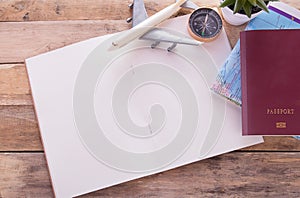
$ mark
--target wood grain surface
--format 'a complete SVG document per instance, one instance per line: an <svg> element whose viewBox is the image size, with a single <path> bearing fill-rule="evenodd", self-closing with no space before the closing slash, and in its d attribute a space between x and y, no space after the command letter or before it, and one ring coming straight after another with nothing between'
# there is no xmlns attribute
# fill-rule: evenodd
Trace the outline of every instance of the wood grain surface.
<svg viewBox="0 0 300 198"><path fill-rule="evenodd" d="M90 1L83 0L69 1L65 0L61 1L55 0L32 0L28 1L24 0L23 1L17 0L5 1L0 1L4 4L0 10L0 21L43 21L47 20L51 21L56 20L104 20L108 18L115 20L124 20L131 15L127 6L132 1L126 0L121 1L119 0L111 0L107 1L101 0L88 0ZM145 5L147 9L149 16L164 8L174 2L174 0L166 0L162 1L152 0L145 0ZM220 0L194 0L195 3L200 6L207 5L217 6L219 1Z"/></svg>
<svg viewBox="0 0 300 198"><path fill-rule="evenodd" d="M46 21L69 20L103 20L107 19L116 20L123 20L131 16L130 12L127 8L127 5L132 2L129 0L111 0L107 1L101 0L88 0L90 1L82 0L71 1L65 0L1 0L0 17L0 21ZM150 16L174 2L174 0L166 0L162 1L154 0L144 0L147 11ZM220 1L218 0L193 0L198 6L218 6ZM281 0L284 2L299 9L300 9L300 6L297 0Z"/></svg>
<svg viewBox="0 0 300 198"><path fill-rule="evenodd" d="M195 163L154 175L128 182L82 196L83 197L184 197L283 197L299 197L299 191L300 173L299 169L300 157L300 153L282 152L277 153L261 152L257 153L237 152L233 152ZM1 191L0 197L53 197L53 193L51 189L51 185L46 167L45 159L43 153L15 153L13 154L0 154L0 167L1 177L0 181Z"/></svg>
<svg viewBox="0 0 300 198"><path fill-rule="evenodd" d="M125 21L132 13L127 7L129 0L112 0L108 1L100 0L46 0L0 0L0 197L53 197L52 187L40 138L37 119L35 115L30 88L24 62L26 58L87 39L106 34L125 30L131 27ZM254 146L199 162L169 171L129 182L82 196L86 197L300 197L300 141L290 137L265 137L265 143ZM173 0L160 1L156 0L145 0L145 5L150 16L170 4ZM246 26L233 27L225 22L225 28L232 47L239 38L239 33ZM219 6L219 0L194 0L198 5ZM281 0L299 9L300 9L300 0ZM178 14L189 13L185 10Z"/></svg>

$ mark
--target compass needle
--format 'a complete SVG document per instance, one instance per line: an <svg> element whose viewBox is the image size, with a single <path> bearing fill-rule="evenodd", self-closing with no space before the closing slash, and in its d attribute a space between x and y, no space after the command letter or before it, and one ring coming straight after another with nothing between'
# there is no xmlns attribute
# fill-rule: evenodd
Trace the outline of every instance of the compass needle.
<svg viewBox="0 0 300 198"><path fill-rule="evenodd" d="M205 21L204 23L206 24L208 19L208 14L206 14Z"/></svg>

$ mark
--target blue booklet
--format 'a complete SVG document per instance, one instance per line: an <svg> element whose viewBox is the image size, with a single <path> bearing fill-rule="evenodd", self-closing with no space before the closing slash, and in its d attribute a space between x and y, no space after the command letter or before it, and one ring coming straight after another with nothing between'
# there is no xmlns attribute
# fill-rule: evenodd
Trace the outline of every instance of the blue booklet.
<svg viewBox="0 0 300 198"><path fill-rule="evenodd" d="M240 42L238 41L227 60L221 68L217 76L216 81L213 85L211 89L215 92L223 96L237 104L241 106L241 85L240 62ZM285 4L281 3L277 3L278 6L269 6L269 13L264 12L249 22L245 30L271 29L300 29L300 19L294 16L296 14L289 14L292 13L297 13L297 16L300 16L300 11L297 10ZM287 12L286 10L291 10L291 12ZM285 8L285 12L281 7Z"/></svg>

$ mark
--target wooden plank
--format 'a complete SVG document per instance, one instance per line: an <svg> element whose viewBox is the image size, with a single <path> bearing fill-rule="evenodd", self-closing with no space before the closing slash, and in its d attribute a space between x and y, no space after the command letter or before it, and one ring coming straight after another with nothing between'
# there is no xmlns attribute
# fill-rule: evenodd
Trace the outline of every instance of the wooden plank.
<svg viewBox="0 0 300 198"><path fill-rule="evenodd" d="M43 153L14 154L2 153L0 156L0 197L43 197L47 198L49 197L53 197L53 193L45 158Z"/></svg>
<svg viewBox="0 0 300 198"><path fill-rule="evenodd" d="M106 20L102 21L64 21L30 22L4 22L0 23L0 63L8 63L23 62L27 58L71 44L91 38L128 29L131 26L122 20ZM230 42L232 47L234 46L239 37L239 32L243 30L246 25L244 25L237 27L231 25L225 22L224 25ZM4 67L8 67L10 66L5 64ZM21 45L23 49L19 49ZM14 50L14 54L10 52Z"/></svg>
<svg viewBox="0 0 300 198"><path fill-rule="evenodd" d="M43 150L40 138L40 134L38 126L38 122L36 118L33 106L29 105L23 106L17 105L10 106L9 104L4 106L0 106L0 151L41 151ZM265 151L300 151L300 141L294 138L290 137L281 137L265 137L265 143L243 149L249 151L258 151L256 150Z"/></svg>
<svg viewBox="0 0 300 198"><path fill-rule="evenodd" d="M15 105L15 106L17 105L21 106L28 105L33 105L32 96L29 94L8 94L10 95L5 94L1 94L0 97L0 106L5 106L10 105L8 106Z"/></svg>
<svg viewBox="0 0 300 198"><path fill-rule="evenodd" d="M30 94L30 89L28 79L26 72L26 68L25 68L24 64L0 64L0 95L6 94L9 95L17 95L19 94L26 95Z"/></svg>
<svg viewBox="0 0 300 198"><path fill-rule="evenodd" d="M14 0L2 0L0 8L0 21L25 21L70 20L102 20L106 19L123 20L131 16L131 12L127 5L132 1L128 0L126 1L112 0L108 1L98 0L92 0L88 1L84 0L71 1L65 0L49 0L45 1L41 0L28 0L24 1ZM145 5L149 15L152 15L167 6L174 2L174 0L166 0L162 1L152 0L145 0ZM193 0L198 6L219 6L219 0ZM281 1L300 9L300 3L296 0L281 0Z"/></svg>
<svg viewBox="0 0 300 198"><path fill-rule="evenodd" d="M24 64L0 64L0 105L32 105L32 99L30 93L30 89L27 75L26 70Z"/></svg>
<svg viewBox="0 0 300 198"><path fill-rule="evenodd" d="M23 62L26 58L71 44L77 42L102 35L116 32L124 30L130 27L126 22L122 21L102 20L104 21L59 21L37 22L4 22L0 23L0 63Z"/></svg>
<svg viewBox="0 0 300 198"><path fill-rule="evenodd" d="M279 1L287 4L300 10L300 2L297 0L281 0Z"/></svg>
<svg viewBox="0 0 300 198"><path fill-rule="evenodd" d="M37 121L34 112L33 106L0 106L0 151L22 151L43 150L42 147L39 132Z"/></svg>
<svg viewBox="0 0 300 198"><path fill-rule="evenodd" d="M55 0L49 0L45 1L41 0L29 0L25 1L13 0L1 1L0 14L0 21L25 21L68 20L102 20L107 19L120 20L124 20L131 16L131 11L128 7L128 4L133 1L127 0L128 1L112 0L108 1L98 0L91 0L87 2L86 0L78 0L74 1L62 0L59 1ZM150 16L174 2L176 0L166 0L162 1L152 0L145 0L145 5L149 15ZM200 6L206 5L215 6L219 5L219 0L194 0L195 3Z"/></svg>
<svg viewBox="0 0 300 198"><path fill-rule="evenodd" d="M237 152L222 155L158 174L129 182L109 188L91 193L81 197L188 197L289 197L300 197L299 185L300 181L300 153L273 153L261 152L257 153ZM44 156L44 154L40 153L11 154L10 153L0 154L0 180L1 192L0 197L53 197L48 173Z"/></svg>
<svg viewBox="0 0 300 198"><path fill-rule="evenodd" d="M248 151L300 151L300 141L290 136L268 136L264 137L264 143L249 147L243 149L241 150Z"/></svg>
<svg viewBox="0 0 300 198"><path fill-rule="evenodd" d="M26 58L71 44L77 42L90 38L110 33L121 31L130 28L130 25L123 20L103 20L99 21L91 20L86 21L58 21L36 22L4 22L0 23L0 63L24 62ZM243 30L245 26L235 27L225 23L225 27L232 47L234 46L239 36L239 31ZM296 4L300 6L300 1ZM296 2L288 2L293 4Z"/></svg>

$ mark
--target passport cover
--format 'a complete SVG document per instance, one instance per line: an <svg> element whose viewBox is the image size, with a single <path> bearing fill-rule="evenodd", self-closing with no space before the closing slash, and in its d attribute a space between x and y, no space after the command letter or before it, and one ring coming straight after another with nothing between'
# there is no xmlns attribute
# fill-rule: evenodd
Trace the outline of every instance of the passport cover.
<svg viewBox="0 0 300 198"><path fill-rule="evenodd" d="M241 32L241 70L242 92L242 129L243 135L300 135L300 55L300 30L293 30L257 30Z"/></svg>

